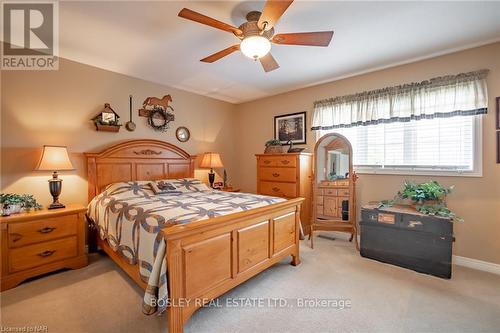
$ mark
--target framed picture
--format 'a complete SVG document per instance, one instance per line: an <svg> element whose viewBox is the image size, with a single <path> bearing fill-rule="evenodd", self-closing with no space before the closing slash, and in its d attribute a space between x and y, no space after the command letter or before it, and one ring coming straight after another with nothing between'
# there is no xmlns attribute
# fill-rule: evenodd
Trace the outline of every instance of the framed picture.
<svg viewBox="0 0 500 333"><path fill-rule="evenodd" d="M306 144L306 112L299 112L301 113L296 113L277 116L274 117L274 135L275 139L279 140L283 145L290 141L295 144Z"/></svg>
<svg viewBox="0 0 500 333"><path fill-rule="evenodd" d="M500 130L500 97L496 97L496 129L499 130Z"/></svg>

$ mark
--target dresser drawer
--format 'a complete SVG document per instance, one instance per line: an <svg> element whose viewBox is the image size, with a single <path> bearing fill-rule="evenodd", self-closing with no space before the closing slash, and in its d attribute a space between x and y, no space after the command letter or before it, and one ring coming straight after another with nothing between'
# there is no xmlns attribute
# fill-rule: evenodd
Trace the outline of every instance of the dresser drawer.
<svg viewBox="0 0 500 333"><path fill-rule="evenodd" d="M297 159L295 155L289 156L284 155L280 156L268 156L260 157L259 160L259 166L269 166L288 167L296 167L297 163Z"/></svg>
<svg viewBox="0 0 500 333"><path fill-rule="evenodd" d="M37 243L72 235L76 235L77 231L78 216L76 214L70 215L48 218L41 220L37 220L30 222L8 224L8 243L10 248L25 246L25 245Z"/></svg>
<svg viewBox="0 0 500 333"><path fill-rule="evenodd" d="M338 194L336 195L341 196L349 196L349 189L339 189L337 190Z"/></svg>
<svg viewBox="0 0 500 333"><path fill-rule="evenodd" d="M281 181L293 182L297 181L296 168L288 168L276 167L274 168L260 168L260 180Z"/></svg>
<svg viewBox="0 0 500 333"><path fill-rule="evenodd" d="M323 195L336 196L337 196L337 189L325 188L323 190Z"/></svg>
<svg viewBox="0 0 500 333"><path fill-rule="evenodd" d="M31 268L47 264L48 263L64 259L77 256L77 237L75 236L65 238L36 244L10 250L9 261L9 271L12 272L20 271Z"/></svg>
<svg viewBox="0 0 500 333"><path fill-rule="evenodd" d="M281 197L294 198L298 195L296 191L297 189L295 183L290 183L270 182L266 182L262 181L264 182L260 182L260 193L266 195L277 196Z"/></svg>

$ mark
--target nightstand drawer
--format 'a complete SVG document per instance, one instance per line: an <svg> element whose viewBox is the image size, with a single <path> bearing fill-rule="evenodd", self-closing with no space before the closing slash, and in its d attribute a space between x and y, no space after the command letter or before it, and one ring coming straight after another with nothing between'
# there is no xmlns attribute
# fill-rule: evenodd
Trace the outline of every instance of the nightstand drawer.
<svg viewBox="0 0 500 333"><path fill-rule="evenodd" d="M11 224L8 227L8 243L10 248L25 246L25 245L37 243L77 234L78 215L74 214L70 215L48 218L41 220L37 220L30 222Z"/></svg>
<svg viewBox="0 0 500 333"><path fill-rule="evenodd" d="M9 263L9 270L11 273L47 264L48 263L64 259L77 256L77 240L76 236L61 239L27 246L10 250Z"/></svg>

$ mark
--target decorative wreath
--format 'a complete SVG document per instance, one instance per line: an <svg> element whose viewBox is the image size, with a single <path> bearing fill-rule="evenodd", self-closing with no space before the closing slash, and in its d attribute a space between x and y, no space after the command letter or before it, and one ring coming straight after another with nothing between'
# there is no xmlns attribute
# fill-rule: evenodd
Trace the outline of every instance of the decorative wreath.
<svg viewBox="0 0 500 333"><path fill-rule="evenodd" d="M155 108L149 112L148 119L148 124L150 127L156 131L165 132L169 127L169 123L170 121L174 120L174 118L173 114L169 113L165 110L160 108Z"/></svg>

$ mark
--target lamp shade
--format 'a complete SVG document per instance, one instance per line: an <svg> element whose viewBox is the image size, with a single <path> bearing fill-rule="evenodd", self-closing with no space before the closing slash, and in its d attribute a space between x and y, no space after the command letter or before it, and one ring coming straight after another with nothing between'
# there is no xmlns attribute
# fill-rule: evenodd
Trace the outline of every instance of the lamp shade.
<svg viewBox="0 0 500 333"><path fill-rule="evenodd" d="M66 146L52 146L44 145L42 156L35 170L46 171L54 171L71 170L75 170L69 158Z"/></svg>
<svg viewBox="0 0 500 333"><path fill-rule="evenodd" d="M206 152L203 156L200 166L202 168L218 168L223 167L223 165L219 153L210 152Z"/></svg>

